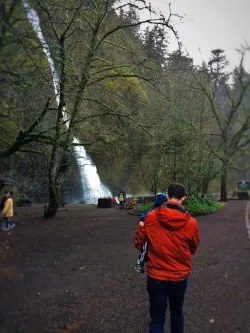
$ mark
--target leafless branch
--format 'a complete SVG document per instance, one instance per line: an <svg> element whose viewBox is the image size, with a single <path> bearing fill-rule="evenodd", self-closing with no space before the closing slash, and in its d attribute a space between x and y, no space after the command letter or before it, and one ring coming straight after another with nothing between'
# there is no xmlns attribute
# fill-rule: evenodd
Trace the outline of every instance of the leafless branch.
<svg viewBox="0 0 250 333"><path fill-rule="evenodd" d="M123 78L138 78L143 80L152 84L152 81L149 79L141 75L137 74L124 74L118 73L116 74L110 74L100 78L94 80L89 82L86 86L87 87L91 86L97 83L99 83L103 81L108 79Z"/></svg>
<svg viewBox="0 0 250 333"><path fill-rule="evenodd" d="M82 121L83 122L87 121L89 119L98 117L113 116L126 118L133 122L143 129L151 138L152 136L152 134L146 129L152 126L142 124L130 115L128 114L119 112L111 109L110 107L99 101L91 98L85 98L85 101L90 101L96 103L108 111L96 114L86 116L81 119L80 117L77 121L77 123L78 123Z"/></svg>

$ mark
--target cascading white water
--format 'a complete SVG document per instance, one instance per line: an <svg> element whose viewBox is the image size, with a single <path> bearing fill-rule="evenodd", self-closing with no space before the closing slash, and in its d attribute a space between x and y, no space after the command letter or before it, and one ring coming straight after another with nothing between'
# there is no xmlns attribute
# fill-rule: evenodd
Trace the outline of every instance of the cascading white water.
<svg viewBox="0 0 250 333"><path fill-rule="evenodd" d="M85 203L96 203L99 196L100 197L112 197L111 191L102 183L98 174L97 169L91 159L87 154L85 149L80 143L78 139L74 138L73 143L78 144L74 148L75 153L81 177L82 186L83 190L83 199ZM42 46L45 55L49 63L51 69L54 89L56 97L57 103L59 103L59 78L57 73L55 64L48 45L45 40L40 26L40 20L38 15L36 11L29 6L25 0L23 0L23 4L27 14L28 19L32 26ZM67 119L67 116L64 112L64 118ZM68 125L66 121L66 126Z"/></svg>
<svg viewBox="0 0 250 333"><path fill-rule="evenodd" d="M101 182L96 167L89 156L87 155L86 151L83 146L75 146L75 151L77 159L79 170L81 174L81 178L82 184L84 191L84 202L89 203L96 203L98 198L103 197L112 197L110 190ZM75 138L73 143L79 144L79 141Z"/></svg>

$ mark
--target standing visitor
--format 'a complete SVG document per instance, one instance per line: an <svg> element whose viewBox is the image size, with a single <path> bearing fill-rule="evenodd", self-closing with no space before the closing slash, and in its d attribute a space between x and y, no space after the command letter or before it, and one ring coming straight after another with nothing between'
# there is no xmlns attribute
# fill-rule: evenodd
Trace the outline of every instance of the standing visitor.
<svg viewBox="0 0 250 333"><path fill-rule="evenodd" d="M123 208L124 208L125 204L126 195L125 195L124 191L121 190L118 196L119 203L120 205L120 209Z"/></svg>
<svg viewBox="0 0 250 333"><path fill-rule="evenodd" d="M3 224L1 228L2 231L9 231L15 227L15 223L14 223L10 220L12 219L14 215L13 208L13 202L12 195L13 197L13 192L9 191L7 192L6 192L3 199L1 203L1 209L3 217Z"/></svg>
<svg viewBox="0 0 250 333"><path fill-rule="evenodd" d="M191 271L192 263L192 255L194 255L199 245L199 230L196 220L189 215L181 206L186 197L185 186L175 183L168 186L168 198L167 207L161 207L157 208L148 214L144 221L144 227L137 227L134 243L137 249L141 251L145 243L148 242L147 282L147 290L149 295L150 309L150 314L149 333L164 333L165 316L168 302L169 302L170 312L171 333L184 333L184 322L183 307L185 294L187 287L188 277Z"/></svg>

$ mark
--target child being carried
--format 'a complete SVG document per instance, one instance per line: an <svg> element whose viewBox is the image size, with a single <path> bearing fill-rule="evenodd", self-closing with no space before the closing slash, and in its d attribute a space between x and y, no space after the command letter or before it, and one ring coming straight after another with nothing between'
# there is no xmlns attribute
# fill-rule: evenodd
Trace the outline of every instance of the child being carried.
<svg viewBox="0 0 250 333"><path fill-rule="evenodd" d="M167 197L166 194L162 193L158 193L156 196L153 208L143 213L140 217L139 225L142 229L144 226L144 221L148 213L154 210L155 208L163 206L166 202L167 201ZM139 256L136 264L135 269L138 273L144 273L144 267L145 263L147 260L147 252L148 248L147 241L144 245L142 250Z"/></svg>

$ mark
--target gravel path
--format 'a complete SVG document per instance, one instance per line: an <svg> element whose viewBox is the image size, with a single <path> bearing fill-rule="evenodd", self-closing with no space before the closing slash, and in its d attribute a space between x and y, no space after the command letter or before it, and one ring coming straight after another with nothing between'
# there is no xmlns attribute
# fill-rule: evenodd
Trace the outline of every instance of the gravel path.
<svg viewBox="0 0 250 333"><path fill-rule="evenodd" d="M17 221L19 224L11 235L0 233L0 333L147 333L148 305L145 276L134 272L134 265L137 254L132 242L138 217L128 215L128 212L117 209L98 209L91 207L69 206L67 211L60 212L54 220L39 223L43 206L34 205L30 208L19 208ZM201 234L201 245L195 258L185 306L186 322L186 333L250 333L250 242L247 237L244 218L246 202L240 201L231 201L222 211L214 215L198 218ZM167 323L166 332L169 332Z"/></svg>

